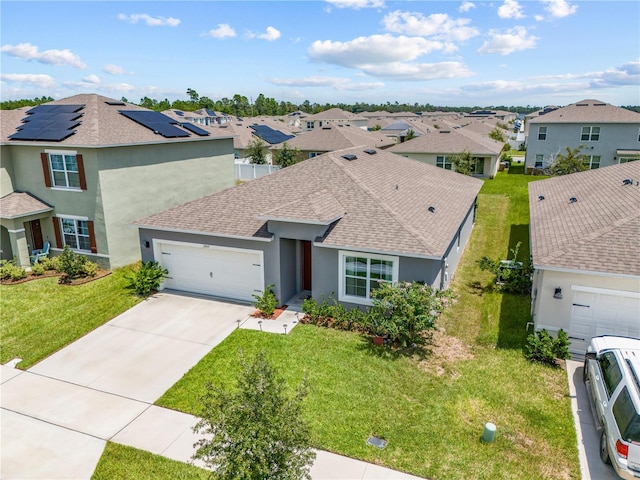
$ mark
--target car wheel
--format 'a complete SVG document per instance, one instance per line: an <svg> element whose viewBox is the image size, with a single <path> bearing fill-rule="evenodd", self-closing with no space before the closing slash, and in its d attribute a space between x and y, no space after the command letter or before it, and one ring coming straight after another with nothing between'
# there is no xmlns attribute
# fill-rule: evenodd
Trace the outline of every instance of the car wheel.
<svg viewBox="0 0 640 480"><path fill-rule="evenodd" d="M611 460L608 449L607 442L607 436L604 430L601 435L600 442L600 457L602 461L606 464L611 464Z"/></svg>

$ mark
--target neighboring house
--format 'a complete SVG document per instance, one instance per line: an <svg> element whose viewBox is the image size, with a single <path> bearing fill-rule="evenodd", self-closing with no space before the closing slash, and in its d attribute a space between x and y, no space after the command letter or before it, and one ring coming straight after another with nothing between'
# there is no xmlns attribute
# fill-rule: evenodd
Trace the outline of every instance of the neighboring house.
<svg viewBox="0 0 640 480"><path fill-rule="evenodd" d="M498 170L500 156L504 144L491 139L460 128L456 129L446 129L442 128L425 133L420 136L388 148L389 151L449 170L454 169L452 158L466 150L474 157L474 168L473 175L488 177L495 176Z"/></svg>
<svg viewBox="0 0 640 480"><path fill-rule="evenodd" d="M223 113L204 108L194 111L184 111L176 109L171 109L163 111L162 113L180 121L188 121L197 124L210 126L211 125L222 125L232 121L231 117Z"/></svg>
<svg viewBox="0 0 640 480"><path fill-rule="evenodd" d="M483 110L477 110L472 112L463 114L466 118L494 118L505 122L509 122L516 119L517 113L505 111Z"/></svg>
<svg viewBox="0 0 640 480"><path fill-rule="evenodd" d="M304 131L309 131L321 128L328 125L349 125L358 127L366 130L367 128L368 118L348 112L338 108L332 108L316 114L303 116L300 119L300 126Z"/></svg>
<svg viewBox="0 0 640 480"><path fill-rule="evenodd" d="M376 149L351 148L318 156L253 181L135 221L139 230L143 260L156 260L170 272L163 287L250 302L270 284L281 304L302 296L311 296L318 301L332 297L348 306L371 304L370 293L377 282L422 281L441 289L449 285L471 232L475 217L476 200L482 181Z"/></svg>
<svg viewBox="0 0 640 480"><path fill-rule="evenodd" d="M380 131L372 132L353 126L339 125L328 125L313 131L303 133L294 138L287 140L287 145L292 148L297 148L300 152L300 157L303 159L312 158L327 152L339 150L356 146L362 146L383 149L395 144L395 140L387 136ZM282 145L277 146L279 149Z"/></svg>
<svg viewBox="0 0 640 480"><path fill-rule="evenodd" d="M573 149L583 146L581 153L587 157L587 166L591 169L640 159L640 113L635 112L596 100L584 100L573 104L548 111L542 115L531 118L527 121L526 151L525 161L527 169L530 173L539 168L546 168L553 164L559 154L566 154L566 147Z"/></svg>
<svg viewBox="0 0 640 480"><path fill-rule="evenodd" d="M132 220L234 185L233 140L223 132L190 124L172 123L168 117L141 107L93 94L83 94L33 107L2 111L0 220L3 259L15 259L19 265L29 266L29 253L49 240L52 254L57 254L67 245L107 268L114 268L134 262L140 258L137 231L128 226ZM147 128L138 122L148 122Z"/></svg>
<svg viewBox="0 0 640 480"><path fill-rule="evenodd" d="M591 337L606 334L640 337L640 162L633 162L529 183L531 253L534 266L532 311L535 330L544 328L551 332L563 328L570 336L572 353L584 354Z"/></svg>

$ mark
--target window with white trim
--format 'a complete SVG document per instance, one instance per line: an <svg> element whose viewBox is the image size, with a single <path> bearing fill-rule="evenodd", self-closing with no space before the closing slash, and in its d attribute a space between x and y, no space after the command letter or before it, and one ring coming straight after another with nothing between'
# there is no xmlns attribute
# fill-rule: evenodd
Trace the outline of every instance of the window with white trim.
<svg viewBox="0 0 640 480"><path fill-rule="evenodd" d="M64 245L68 245L72 250L78 250L91 251L91 244L88 223L88 221L61 217L60 220L63 237L63 241Z"/></svg>
<svg viewBox="0 0 640 480"><path fill-rule="evenodd" d="M539 141L543 141L546 140L547 136L547 128L549 128L545 126L542 126L538 127L538 139Z"/></svg>
<svg viewBox="0 0 640 480"><path fill-rule="evenodd" d="M310 152L309 154L309 158L313 158L322 154L321 152Z"/></svg>
<svg viewBox="0 0 640 480"><path fill-rule="evenodd" d="M480 175L484 174L484 163L485 165L484 158L473 157L473 165L472 174L475 174Z"/></svg>
<svg viewBox="0 0 640 480"><path fill-rule="evenodd" d="M600 131L600 127L594 126L586 126L582 128L581 137L581 141L590 141L592 142L599 141Z"/></svg>
<svg viewBox="0 0 640 480"><path fill-rule="evenodd" d="M436 166L449 170L452 170L453 168L452 162L450 158L446 156L437 156L436 159Z"/></svg>
<svg viewBox="0 0 640 480"><path fill-rule="evenodd" d="M543 154L536 154L534 167L537 168L543 168L544 156Z"/></svg>
<svg viewBox="0 0 640 480"><path fill-rule="evenodd" d="M361 304L371 304L370 293L382 283L396 283L398 276L399 258L390 256L341 251L339 255L339 300Z"/></svg>
<svg viewBox="0 0 640 480"><path fill-rule="evenodd" d="M640 158L636 157L622 157L619 159L619 163L626 163L640 160Z"/></svg>
<svg viewBox="0 0 640 480"><path fill-rule="evenodd" d="M596 169L600 167L601 156L585 156L585 165L590 169Z"/></svg>
<svg viewBox="0 0 640 480"><path fill-rule="evenodd" d="M314 129L315 125L315 122L311 122L309 121L307 122L306 123L306 127L308 130L313 129Z"/></svg>
<svg viewBox="0 0 640 480"><path fill-rule="evenodd" d="M48 153L50 169L51 169L52 185L55 187L81 189L79 172L77 160L75 154L52 153Z"/></svg>

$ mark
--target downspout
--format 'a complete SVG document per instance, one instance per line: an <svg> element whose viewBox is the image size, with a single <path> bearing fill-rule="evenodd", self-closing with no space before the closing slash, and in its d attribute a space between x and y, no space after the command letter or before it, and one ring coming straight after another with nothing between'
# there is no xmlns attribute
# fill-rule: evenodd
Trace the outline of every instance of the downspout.
<svg viewBox="0 0 640 480"><path fill-rule="evenodd" d="M445 276L446 264L447 257L446 256L441 258L441 273L440 290L444 290L444 284L445 284L444 280Z"/></svg>

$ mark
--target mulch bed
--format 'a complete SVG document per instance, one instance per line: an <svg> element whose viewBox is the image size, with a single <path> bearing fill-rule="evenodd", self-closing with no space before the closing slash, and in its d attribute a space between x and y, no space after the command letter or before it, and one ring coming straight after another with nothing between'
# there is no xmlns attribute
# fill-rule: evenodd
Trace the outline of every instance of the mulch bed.
<svg viewBox="0 0 640 480"><path fill-rule="evenodd" d="M270 320L275 320L283 311L287 309L288 305L284 305L276 308L271 316L268 316L264 314L261 310L257 310L253 313L250 315L253 317L265 319Z"/></svg>
<svg viewBox="0 0 640 480"><path fill-rule="evenodd" d="M64 274L52 271L47 271L40 275L34 275L29 273L25 278L18 280L4 279L0 280L0 284L5 285L15 285L24 283L35 280L54 277L60 277ZM63 285L71 285L71 286L84 284L110 275L112 272L108 270L98 270L97 274L92 277L86 277L73 280L69 283Z"/></svg>

